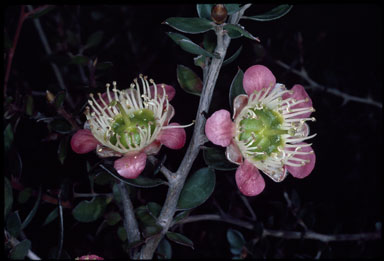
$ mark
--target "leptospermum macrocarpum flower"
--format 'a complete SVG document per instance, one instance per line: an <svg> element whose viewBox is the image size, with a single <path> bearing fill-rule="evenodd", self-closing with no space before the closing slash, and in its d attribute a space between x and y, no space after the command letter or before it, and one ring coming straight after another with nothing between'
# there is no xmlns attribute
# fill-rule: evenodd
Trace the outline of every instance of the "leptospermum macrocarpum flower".
<svg viewBox="0 0 384 261"><path fill-rule="evenodd" d="M191 125L182 126L177 123L169 123L175 112L173 106L168 103L175 96L175 90L171 85L159 84L157 86L151 78L148 83L147 77L140 75L139 78L134 80L129 89L122 90L118 90L114 81L112 92L110 89L110 84L106 84L106 92L102 94L98 93L97 101L92 93L88 102L90 107L86 107L85 113L87 118L85 128L76 132L71 139L71 146L74 152L81 154L95 150L99 157L122 157L114 162L114 167L119 174L123 177L133 179L139 176L144 169L146 164L147 155L157 154L162 145L172 149L180 149L184 146L186 139L186 134L183 128Z"/></svg>
<svg viewBox="0 0 384 261"><path fill-rule="evenodd" d="M228 160L236 164L240 165L236 172L236 183L241 192L247 196L256 196L264 190L265 182L259 171L260 170L276 182L280 182L286 178L288 172L296 178L303 178L309 175L313 170L316 158L311 146L303 141L314 137L316 134L309 136L309 128L305 121L315 121L311 114L314 110L311 99L301 85L294 85L290 91L282 84L277 83L274 75L268 68L262 65L254 65L245 71L243 79L243 87L247 95L241 94L234 99L233 121L231 120L230 113L226 110L220 110L213 113L206 123L205 130L208 139L213 143L226 148L226 156Z"/></svg>

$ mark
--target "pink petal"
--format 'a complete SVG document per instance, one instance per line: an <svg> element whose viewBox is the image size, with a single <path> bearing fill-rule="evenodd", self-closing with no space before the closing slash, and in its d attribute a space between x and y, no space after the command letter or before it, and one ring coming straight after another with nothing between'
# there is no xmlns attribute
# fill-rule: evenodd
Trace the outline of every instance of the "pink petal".
<svg viewBox="0 0 384 261"><path fill-rule="evenodd" d="M231 142L234 135L235 129L234 131L235 126L230 117L230 113L226 110L222 109L214 113L207 119L205 127L205 132L208 139L213 143L220 146L224 147L228 146Z"/></svg>
<svg viewBox="0 0 384 261"><path fill-rule="evenodd" d="M71 147L73 151L79 154L84 154L96 149L96 148L99 143L94 137L91 131L86 129L83 129L79 130L72 136L71 141Z"/></svg>
<svg viewBox="0 0 384 261"><path fill-rule="evenodd" d="M147 155L143 152L140 153L135 155L127 155L119 159L114 162L114 167L119 174L124 177L129 179L133 179L138 177L141 174L145 167L146 163Z"/></svg>
<svg viewBox="0 0 384 261"><path fill-rule="evenodd" d="M238 95L234 100L233 105L234 114L233 115L233 119L237 119L236 118L240 113L244 107L248 104L248 96L244 94L240 94L242 95Z"/></svg>
<svg viewBox="0 0 384 261"><path fill-rule="evenodd" d="M236 177L236 182L239 189L244 195L249 196L255 196L259 194L264 190L265 186L265 182L263 178L260 174L258 169L251 163L246 160L245 160L243 164L237 169L235 179Z"/></svg>
<svg viewBox="0 0 384 261"><path fill-rule="evenodd" d="M233 163L239 165L243 163L243 157L237 144L232 140L232 141L226 149L226 151L225 153L228 160Z"/></svg>
<svg viewBox="0 0 384 261"><path fill-rule="evenodd" d="M148 155L153 155L158 153L161 148L162 145L160 141L156 140L154 141L143 149L143 153L144 152Z"/></svg>
<svg viewBox="0 0 384 261"><path fill-rule="evenodd" d="M174 97L176 93L175 88L173 86L165 84L156 84L157 92L158 96L161 97L163 96L163 90L162 86L164 86L164 90L165 90L167 97L168 95L168 100L171 101ZM155 94L154 87L153 85L150 86L151 95L153 98Z"/></svg>
<svg viewBox="0 0 384 261"><path fill-rule="evenodd" d="M291 91L295 92L292 94L287 93L283 95L283 99L292 98L296 99L297 101L302 100L308 99L308 101L306 102L299 103L291 107L293 109L308 107L312 107L312 101L302 85L297 84L292 87ZM310 116L311 114L311 112L307 112L309 113L304 113L296 116L292 118L306 118Z"/></svg>
<svg viewBox="0 0 384 261"><path fill-rule="evenodd" d="M296 178L297 178L301 179L306 177L311 173L314 168L316 160L316 156L314 152L313 153L304 155L295 155L296 158L304 159L310 161L303 166L299 167L295 167L287 165L286 166L288 171ZM309 152L314 150L309 146L305 147L302 147L299 151L305 152ZM297 144L301 145L305 145L308 143L302 142ZM295 149L293 148L286 148L293 151Z"/></svg>
<svg viewBox="0 0 384 261"><path fill-rule="evenodd" d="M171 128L167 129L164 129L160 132L158 138L157 136L157 140L167 147L173 149L180 149L185 145L186 139L186 133L184 129L182 128ZM176 123L172 123L167 126L180 126L180 124Z"/></svg>
<svg viewBox="0 0 384 261"><path fill-rule="evenodd" d="M263 88L267 88L271 86L274 86L276 82L276 79L272 72L266 67L262 65L254 65L247 69L244 74L243 81L243 87L245 91L248 95L250 95L255 91L259 91L263 89Z"/></svg>

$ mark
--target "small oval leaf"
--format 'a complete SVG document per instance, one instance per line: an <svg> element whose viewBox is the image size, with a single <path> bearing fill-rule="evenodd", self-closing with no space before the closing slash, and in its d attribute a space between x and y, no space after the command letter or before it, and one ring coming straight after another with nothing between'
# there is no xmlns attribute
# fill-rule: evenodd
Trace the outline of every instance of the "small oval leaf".
<svg viewBox="0 0 384 261"><path fill-rule="evenodd" d="M198 15L200 18L204 18L210 20L211 20L211 11L214 5L215 4L197 4L196 7Z"/></svg>
<svg viewBox="0 0 384 261"><path fill-rule="evenodd" d="M188 238L181 234L172 232L167 232L166 235L168 239L176 243L186 246L191 247L193 249L194 249L193 244L193 242Z"/></svg>
<svg viewBox="0 0 384 261"><path fill-rule="evenodd" d="M49 124L52 129L57 132L61 134L67 134L72 132L72 127L69 122L64 119L56 118L58 119L53 119Z"/></svg>
<svg viewBox="0 0 384 261"><path fill-rule="evenodd" d="M171 259L172 257L172 249L171 245L167 239L163 237L158 246L156 252L158 259Z"/></svg>
<svg viewBox="0 0 384 261"><path fill-rule="evenodd" d="M224 4L224 5L227 10L228 15L232 15L233 14L241 9L240 4Z"/></svg>
<svg viewBox="0 0 384 261"><path fill-rule="evenodd" d="M236 97L241 94L245 94L245 92L243 86L243 78L244 74L242 70L239 68L237 73L232 81L229 92L229 103L232 110L233 108L233 102L235 98Z"/></svg>
<svg viewBox="0 0 384 261"><path fill-rule="evenodd" d="M203 150L203 155L205 163L210 167L219 170L223 170L225 171L230 170L234 170L238 168L238 166L228 161L225 155L225 150L221 149L217 147L208 147Z"/></svg>
<svg viewBox="0 0 384 261"><path fill-rule="evenodd" d="M44 222L42 226L44 226L50 223L57 218L59 213L58 208L57 206L54 210L49 213Z"/></svg>
<svg viewBox="0 0 384 261"><path fill-rule="evenodd" d="M224 28L228 33L228 35L232 38L238 38L238 34L240 33L243 36L252 40L254 40L260 42L260 40L256 37L255 37L243 28L242 26L238 25L230 24L226 24L224 27Z"/></svg>
<svg viewBox="0 0 384 261"><path fill-rule="evenodd" d="M192 17L194 18L178 17L171 17L167 19L163 22L163 23L168 25L177 30L185 33L189 33L194 34L201 33L214 29L212 22L204 18L200 18Z"/></svg>
<svg viewBox="0 0 384 261"><path fill-rule="evenodd" d="M19 236L21 229L21 220L17 210L16 211L9 214L7 219L6 222L6 228L9 233L13 236L17 238Z"/></svg>
<svg viewBox="0 0 384 261"><path fill-rule="evenodd" d="M12 144L14 137L11 123L9 123L4 130L3 134L4 140L4 151L7 152L10 148Z"/></svg>
<svg viewBox="0 0 384 261"><path fill-rule="evenodd" d="M121 215L117 212L111 212L107 214L105 219L108 225L112 226L117 224L121 219Z"/></svg>
<svg viewBox="0 0 384 261"><path fill-rule="evenodd" d="M189 209L194 208L204 203L210 196L214 190L215 184L216 179L214 170L210 168L202 168L191 175L186 182L182 191L177 205L177 209L181 210L182 209Z"/></svg>
<svg viewBox="0 0 384 261"><path fill-rule="evenodd" d="M257 21L269 21L278 19L285 15L292 9L292 5L284 4L282 5L280 5L267 12L263 14L252 16L244 16L241 18Z"/></svg>
<svg viewBox="0 0 384 261"><path fill-rule="evenodd" d="M167 34L174 42L180 46L183 50L193 54L201 55L213 58L213 57L217 57L217 55L214 55L193 42L187 37L178 33L168 32Z"/></svg>
<svg viewBox="0 0 384 261"><path fill-rule="evenodd" d="M17 244L10 252L9 258L12 259L19 260L23 260L28 253L29 250L31 246L31 241L27 240L29 239L24 239L24 240Z"/></svg>
<svg viewBox="0 0 384 261"><path fill-rule="evenodd" d="M237 230L231 228L227 230L227 232L226 236L231 248L238 249L240 249L241 250L245 243L245 240L241 232Z"/></svg>
<svg viewBox="0 0 384 261"><path fill-rule="evenodd" d="M240 54L242 50L242 46L240 46L240 47L232 56L225 60L224 60L222 65L225 66L223 65L227 65L234 61Z"/></svg>
<svg viewBox="0 0 384 261"><path fill-rule="evenodd" d="M85 200L80 202L73 210L72 213L74 217L77 221L85 223L92 222L96 220L101 217L104 211L106 206L106 202L105 198L103 198L97 197L99 198L94 198L90 201Z"/></svg>
<svg viewBox="0 0 384 261"><path fill-rule="evenodd" d="M189 68L183 65L177 65L177 80L180 86L185 92L199 96L200 96L203 87L203 83L201 79Z"/></svg>

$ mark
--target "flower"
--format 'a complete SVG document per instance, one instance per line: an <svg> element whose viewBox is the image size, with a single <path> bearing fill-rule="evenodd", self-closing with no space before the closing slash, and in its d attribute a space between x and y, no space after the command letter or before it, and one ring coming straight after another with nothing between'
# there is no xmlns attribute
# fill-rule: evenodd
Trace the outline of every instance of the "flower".
<svg viewBox="0 0 384 261"><path fill-rule="evenodd" d="M311 100L302 85L294 85L290 91L282 84L277 83L274 75L267 67L260 65L254 65L246 70L243 79L243 86L247 95L243 94L237 96L234 100L233 122L228 111L223 109L215 112L207 119L205 130L207 138L213 143L226 148L226 156L228 160L236 164L240 165L236 172L236 182L238 187L243 194L249 196L256 196L264 190L265 182L259 171L260 170L275 182L280 182L286 178L288 171L294 178L303 178L309 175L313 170L316 158L311 146L303 141L314 137L316 134L309 136L309 128L305 121L316 121L310 115L314 110Z"/></svg>
<svg viewBox="0 0 384 261"><path fill-rule="evenodd" d="M182 126L177 123L169 123L175 112L173 106L168 103L175 96L175 90L171 85L159 84L157 86L151 78L148 83L147 77L140 74L139 79L135 78L129 89L119 90L116 87L116 82L113 82L113 88L111 93L110 88L110 84L106 84L106 92L102 94L98 93L98 100L96 100L93 94L90 94L89 105L86 109L85 113L87 120L83 129L77 131L73 136L71 140L71 146L74 152L81 154L89 152L96 149L96 153L101 157L122 157L114 162L114 167L121 176L133 179L139 176L144 169L146 164L147 155L157 154L162 145L172 149L180 149L184 146L186 139L186 134L183 128L191 125Z"/></svg>
<svg viewBox="0 0 384 261"><path fill-rule="evenodd" d="M75 258L75 260L103 260L105 259L96 255L86 255L84 256L83 256Z"/></svg>

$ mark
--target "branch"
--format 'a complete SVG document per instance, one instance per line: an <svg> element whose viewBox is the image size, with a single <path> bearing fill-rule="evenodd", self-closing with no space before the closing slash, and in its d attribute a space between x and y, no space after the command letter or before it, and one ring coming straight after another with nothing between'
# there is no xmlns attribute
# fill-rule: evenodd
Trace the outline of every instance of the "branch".
<svg viewBox="0 0 384 261"><path fill-rule="evenodd" d="M204 128L206 120L203 114L208 112L217 78L228 47L231 40L229 36L224 33L222 25L217 27L216 33L217 37L217 45L215 51L221 58L212 58L206 77L201 95L196 117L193 135L185 155L173 179L169 180L169 188L166 199L158 219L157 221L163 228L161 233L152 237L144 246L141 251L140 256L141 259L151 259L160 241L168 230L172 222L178 200L188 174L200 150L201 145L206 141L204 133ZM230 16L228 23L237 24L245 10L251 5L247 3L241 10Z"/></svg>
<svg viewBox="0 0 384 261"><path fill-rule="evenodd" d="M172 172L164 166L162 165L161 165L160 170L160 172L162 172L169 182L170 181L173 179L174 173ZM153 156L148 156L148 160L153 164L156 165L158 162L158 160Z"/></svg>
<svg viewBox="0 0 384 261"><path fill-rule="evenodd" d="M326 87L318 83L311 78L310 77L305 69L303 67L300 71L293 68L283 62L279 60L276 60L275 63L285 69L299 76L311 85L306 88L309 88L324 91L333 95L338 96L344 99L344 103L347 103L349 101L353 101L357 102L371 105L375 106L379 108L382 108L382 103L375 101L370 98L363 98L355 96L345 93L333 88Z"/></svg>

